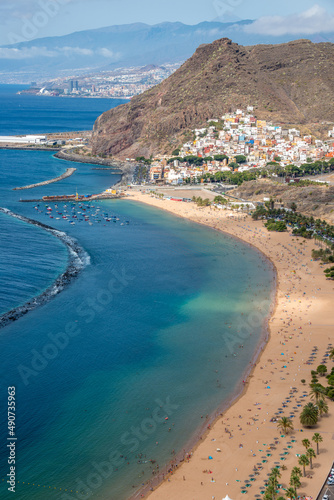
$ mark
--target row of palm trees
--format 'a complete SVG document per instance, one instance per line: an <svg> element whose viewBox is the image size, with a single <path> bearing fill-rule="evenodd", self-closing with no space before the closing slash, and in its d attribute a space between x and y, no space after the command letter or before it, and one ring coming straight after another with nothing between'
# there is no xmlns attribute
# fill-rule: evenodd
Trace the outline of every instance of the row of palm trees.
<svg viewBox="0 0 334 500"><path fill-rule="evenodd" d="M287 499L293 500L297 498L297 490L301 487L301 483L300 479L302 475L306 477L306 466L310 465L312 470L313 466L312 460L317 457L314 450L311 446L309 439L305 439L301 442L305 448L305 454L299 455L298 463L303 469L303 474L298 466L293 467L290 477L289 486L285 493ZM264 494L264 500L286 500L281 496L277 497L278 491L278 479L282 476L278 467L274 467L269 477L267 487ZM317 446L317 454L319 454L319 445L323 440L322 436L318 433L316 433L312 436L312 440Z"/></svg>
<svg viewBox="0 0 334 500"><path fill-rule="evenodd" d="M327 414L329 410L327 403L324 399L321 399L315 404L312 402L307 403L304 407L300 415L300 422L303 426L307 427L311 427L317 424L318 420L323 414ZM293 430L293 425L292 420L288 417L283 417L278 421L278 426L282 431L283 433L287 433L291 430Z"/></svg>
<svg viewBox="0 0 334 500"><path fill-rule="evenodd" d="M268 218L280 218L287 223L291 224L300 228L305 228L305 230L311 231L317 240L327 241L326 238L330 238L333 242L334 236L334 227L325 220L318 219L314 219L314 216L309 217L298 212L293 210L288 212L282 209L269 208L266 214L261 214ZM295 205L296 209L298 207Z"/></svg>
<svg viewBox="0 0 334 500"><path fill-rule="evenodd" d="M271 473L268 479L268 484L263 496L264 500L286 500L281 496L277 497L279 484L278 481L281 476L280 471L278 467L274 467L271 471ZM302 473L299 467L295 466L292 470L289 483L290 487L285 491L286 498L291 499L295 499L297 496L297 489L301 487L301 482L300 480Z"/></svg>

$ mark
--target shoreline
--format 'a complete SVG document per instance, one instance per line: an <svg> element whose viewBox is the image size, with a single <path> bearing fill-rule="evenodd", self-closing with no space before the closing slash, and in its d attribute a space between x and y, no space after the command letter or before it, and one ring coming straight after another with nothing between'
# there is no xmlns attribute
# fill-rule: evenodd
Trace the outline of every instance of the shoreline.
<svg viewBox="0 0 334 500"><path fill-rule="evenodd" d="M69 177L74 174L74 172L78 169L74 168L67 168L66 172L55 178L37 183L21 187L17 187L12 189L15 190L24 190L46 185L57 182Z"/></svg>
<svg viewBox="0 0 334 500"><path fill-rule="evenodd" d="M153 487L157 488L164 483L165 476L168 477L168 470L172 464L177 467L181 466L185 461L186 456L195 452L200 445L202 441L206 439L211 429L219 420L223 416L223 412L227 411L241 399L247 391L249 386L249 380L252 376L256 365L260 360L270 339L271 335L269 325L270 319L275 312L277 306L278 280L278 274L276 266L273 260L268 256L262 253L256 245L246 241L234 234L225 232L230 237L239 241L255 250L270 263L273 271L274 283L270 310L263 324L262 331L255 350L249 362L250 366L245 369L240 375L240 379L233 393L227 399L223 400L212 414L207 416L205 422L197 429L195 434L185 444L180 452L167 464L162 467L158 476L156 476L135 493L128 498L128 500L137 500L144 497L149 497ZM143 200L135 200L135 201L159 208L178 217L194 221L166 208L156 207L156 205ZM204 223L196 221L197 224L206 226L218 231L223 232Z"/></svg>
<svg viewBox="0 0 334 500"><path fill-rule="evenodd" d="M76 163L80 163L96 165L100 165L112 168L116 171L112 173L121 175L120 181L113 185L113 188L119 187L130 182L131 182L135 167L135 165L129 162L115 159L109 159L86 157L73 153L68 153L62 149L52 156L59 159Z"/></svg>
<svg viewBox="0 0 334 500"><path fill-rule="evenodd" d="M236 218L228 217L225 211L215 211L209 208L204 209L194 208L183 202L167 201L158 200L150 196L128 191L129 200L138 201L164 210L173 214L216 229L239 239L257 249L274 267L276 276L276 284L275 299L272 304L270 315L266 321L267 327L267 340L263 338L254 354L255 361L244 385L238 395L234 394L229 400L224 402L225 409L221 410L222 404L211 418L213 423L207 422L202 426L188 445L191 450L188 455L192 459L182 461L182 457L176 457L183 462L181 466L173 468L172 472L156 480L151 492L152 482L129 498L133 499L142 498L148 496L153 500L166 500L170 498L180 498L184 500L199 500L203 498L210 498L213 492L218 499L228 494L234 499L240 498L240 487L241 479L235 479L233 484L233 477L242 476L238 469L243 467L251 473L254 471L248 465L258 463L259 459L258 453L252 454L244 460L240 454L240 448L235 448L234 439L232 446L230 439L226 439L227 434L220 436L219 443L221 450L226 452L218 455L214 452L211 437L218 441L217 434L221 434L221 422L229 427L237 424L236 418L247 418L249 427L242 435L243 448L255 449L261 445L253 442L256 432L254 428L255 422L247 411L258 411L258 406L253 406L255 401L262 401L263 396L259 396L263 387L259 379L265 378L270 379L270 386L277 385L274 404L267 400L268 404L261 403L261 407L266 407L269 418L274 415L276 408L282 404L280 401L288 389L281 379L286 380L288 374L291 379L290 369L294 369L291 365L298 361L300 365L295 376L303 376L297 372L305 372L305 379L310 379L311 366L301 366L308 353L303 353L302 362L298 356L298 348L294 352L292 360L287 361L284 357L285 368L278 370L286 377L280 377L280 380L271 380L274 373L266 364L263 356L268 355L273 366L282 360L277 357L278 351L286 348L280 346L284 337L284 344L293 343L295 335L298 339L298 344L303 341L305 345L307 338L311 343L311 339L297 332L291 336L286 333L275 324L279 321L277 316L283 313L282 307L288 307L286 303L282 303L287 300L283 283L288 282L290 287L294 275L287 277L286 269L282 268L282 260L287 259L300 258L299 252L307 251L307 264L303 263L298 271L302 270L303 266L313 266L316 270L317 284L321 286L320 290L324 288L332 292L333 284L325 279L318 263L310 261L310 251L314 243L296 238L294 243L292 236L286 233L268 233L263 227L261 222L254 222L248 217L242 216L242 222ZM298 492L299 495L308 494L315 498L319 491L328 470L324 468L315 475L313 470L311 478L315 480L302 478L302 492ZM314 429L302 429L304 434L300 439L307 437L316 432L331 432L330 416L322 419ZM275 423L265 424L265 420L258 424L269 437L264 437L260 433L260 438L268 442L273 441L275 436L280 434ZM214 461L210 462L210 466L214 467L217 457L219 456L220 467L218 472L214 471L214 482L208 482L208 476L202 472L205 465L209 465L207 461L208 454L214 456ZM330 448L330 453L322 454L316 458L315 462L321 461L321 465L330 466L332 454L334 450L334 443ZM296 378L288 385L296 387L298 391L307 390L309 385L300 383ZM269 244L272 251L273 244L283 251L281 256L273 251L271 253L263 242ZM323 336L330 340L330 325L325 324ZM274 465L274 460L262 468L268 473ZM292 462L291 467L298 465L298 460L295 456L287 458ZM309 280L305 281L300 279L299 288L306 287ZM287 471L281 482L288 488ZM327 320L330 313L330 300L325 309ZM294 423L296 428L301 428L297 414ZM298 443L298 453L302 454L305 450L302 445ZM309 306L300 311L305 315L310 313ZM308 327L299 327L305 330L312 330L313 320ZM286 245L295 245L296 251L292 252ZM328 401L330 415L333 410L333 403ZM302 241L303 250L296 250ZM294 267L300 266L300 262L293 262ZM294 318L290 320L289 327L291 322L297 320ZM261 232L262 241L258 237ZM317 298L321 302L319 292ZM249 476L245 472L244 479ZM318 345L321 339L316 339ZM319 354L324 354L319 348ZM298 434L297 429L292 434ZM280 367L274 366L275 371ZM289 290L290 296L294 292ZM249 228L241 230L244 226ZM321 343L325 344L323 337ZM210 427L205 429L208 423ZM252 499L254 491L252 487ZM324 300L328 301L327 295ZM242 424L246 422L239 420ZM171 467L169 462L167 468ZM298 295L299 299L304 298ZM260 366L263 362L264 366ZM288 335L289 339L285 338Z"/></svg>
<svg viewBox="0 0 334 500"><path fill-rule="evenodd" d="M32 146L30 147L26 145L19 146L17 145L0 145L0 150L12 150L31 151L47 151L51 152L60 151L60 148L50 147L44 146L36 146L38 147Z"/></svg>

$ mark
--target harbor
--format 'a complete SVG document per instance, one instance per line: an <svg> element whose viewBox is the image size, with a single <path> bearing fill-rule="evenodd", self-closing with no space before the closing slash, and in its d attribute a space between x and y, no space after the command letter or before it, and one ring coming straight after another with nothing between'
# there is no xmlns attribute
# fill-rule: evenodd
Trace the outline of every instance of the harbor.
<svg viewBox="0 0 334 500"><path fill-rule="evenodd" d="M123 192L121 193L104 193L89 195L62 195L48 196L44 196L38 199L21 199L18 201L27 203L32 202L56 202L60 201L79 202L97 200L115 199L119 199L125 196Z"/></svg>

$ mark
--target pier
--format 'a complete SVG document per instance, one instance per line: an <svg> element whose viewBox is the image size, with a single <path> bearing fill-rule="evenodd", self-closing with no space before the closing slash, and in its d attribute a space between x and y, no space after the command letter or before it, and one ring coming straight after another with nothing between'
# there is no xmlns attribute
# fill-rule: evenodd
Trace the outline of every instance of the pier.
<svg viewBox="0 0 334 500"><path fill-rule="evenodd" d="M70 202L86 202L96 200L114 199L118 199L122 198L125 194L117 194L101 193L93 195L86 196L82 195L78 196L74 195L65 195L45 196L39 199L20 199L19 202L33 202L37 203L42 202L49 202L47 203L63 201Z"/></svg>

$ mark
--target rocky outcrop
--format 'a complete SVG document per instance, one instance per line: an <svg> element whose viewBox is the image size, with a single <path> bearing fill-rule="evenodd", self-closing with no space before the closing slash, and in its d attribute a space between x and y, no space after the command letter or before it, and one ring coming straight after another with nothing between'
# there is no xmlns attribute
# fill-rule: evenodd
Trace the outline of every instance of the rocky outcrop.
<svg viewBox="0 0 334 500"><path fill-rule="evenodd" d="M322 121L333 121L334 111L334 44L328 43L315 44L305 39L278 45L262 45L243 47L225 38L198 48L193 56L180 67L174 74L157 86L134 98L128 103L106 112L97 119L93 130L92 145L94 154L110 153L121 158L170 152L191 137L190 130L201 125L211 118L217 118L227 111L252 105L258 117L281 123L310 124Z"/></svg>

